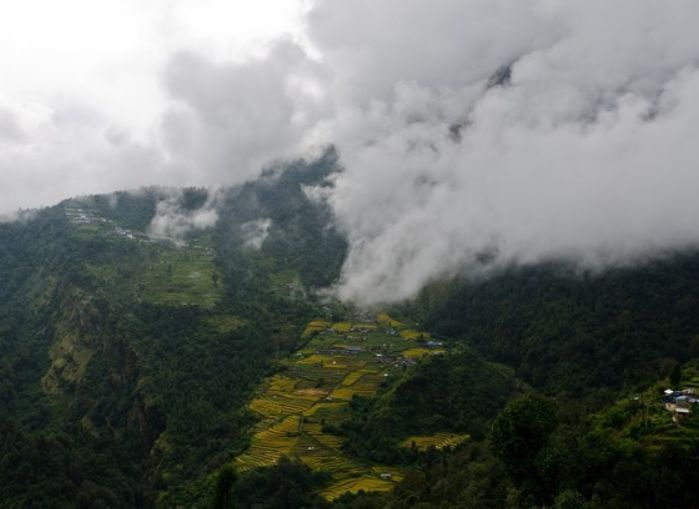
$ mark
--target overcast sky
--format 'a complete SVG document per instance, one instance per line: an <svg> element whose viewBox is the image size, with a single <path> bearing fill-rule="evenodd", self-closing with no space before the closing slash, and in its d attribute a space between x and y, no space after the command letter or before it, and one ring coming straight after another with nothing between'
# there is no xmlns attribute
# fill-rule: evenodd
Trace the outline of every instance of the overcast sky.
<svg viewBox="0 0 699 509"><path fill-rule="evenodd" d="M345 298L367 301L408 297L430 279L457 272L482 270L478 261L487 252L497 265L567 257L591 268L634 262L699 242L699 142L699 3L695 0L269 0L263 2L219 0L0 0L0 212L52 203L69 196L155 184L216 186L250 179L269 161L306 154L327 143L337 144L346 171L336 179L334 191L326 196L352 246L338 291ZM496 84L490 77L506 67L505 79Z"/></svg>

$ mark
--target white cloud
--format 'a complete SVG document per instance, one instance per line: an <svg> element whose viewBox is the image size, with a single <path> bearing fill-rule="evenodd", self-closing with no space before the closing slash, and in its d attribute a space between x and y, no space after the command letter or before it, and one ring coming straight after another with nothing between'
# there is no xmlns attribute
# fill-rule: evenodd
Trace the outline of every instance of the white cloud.
<svg viewBox="0 0 699 509"><path fill-rule="evenodd" d="M245 246L250 247L258 251L262 246L269 234L269 230L272 224L272 220L268 218L264 218L246 222L240 226Z"/></svg>
<svg viewBox="0 0 699 509"><path fill-rule="evenodd" d="M182 207L183 190L170 188L161 190L162 196L156 206L156 211L149 227L148 233L152 238L170 240L178 244L183 244L186 235L196 230L201 230L213 227L218 219L217 205L219 198L219 193L210 193L205 203L193 210L188 210Z"/></svg>
<svg viewBox="0 0 699 509"><path fill-rule="evenodd" d="M310 61L301 47L289 41L283 41L273 46L265 56L240 63L232 62L218 64L199 54L178 53L168 62L163 79L166 89L175 102L163 117L162 128L166 149L172 160L183 167L186 173L205 179L210 183L230 183L254 176L264 164L275 158L292 157L303 149L308 130L322 110L322 106L303 85L314 80L318 71L315 64Z"/></svg>
<svg viewBox="0 0 699 509"><path fill-rule="evenodd" d="M350 241L350 253L338 291L342 297L366 302L408 298L430 279L459 271L483 272L480 260L485 252L499 264L564 257L592 267L635 261L673 249L696 245L699 240L699 202L692 197L699 186L699 151L691 140L699 117L699 37L693 28L699 20L699 5L693 2L628 1L522 2L436 2L427 5L420 2L345 3L325 1L314 18L321 53L325 45L348 68L338 73L345 79L337 94L344 102L326 131L338 142L346 171L337 178L336 190L330 201ZM491 72L515 60L508 86L485 89ZM443 20L477 20L477 27ZM461 125L459 142L454 139L454 125ZM337 22L348 17L357 21L354 25ZM360 89L360 97L343 92Z"/></svg>
<svg viewBox="0 0 699 509"><path fill-rule="evenodd" d="M305 151L315 144L337 143L345 171L335 178L335 190L306 191L310 197L329 201L350 241L350 254L337 292L345 298L366 301L398 299L410 296L429 279L460 271L481 271L484 252L496 263L527 263L555 257L571 258L590 268L625 263L698 243L699 149L693 138L699 119L699 4L694 0L434 0L325 0L265 3L253 8L244 2L165 0L151 2L79 1L66 13L54 13L71 28L65 35L45 19L34 19L26 8L15 9L17 28L0 15L0 54L8 64L0 69L0 211L49 202L63 196L143 185L210 185L239 182L254 175L265 162ZM487 87L492 74L509 65L503 84ZM105 28L106 40L88 44L106 18L114 25ZM180 229L179 219L166 221L162 229ZM184 229L198 222L185 217ZM161 216L171 217L166 203Z"/></svg>
<svg viewBox="0 0 699 509"><path fill-rule="evenodd" d="M170 185L203 184L220 179L205 165L189 166L173 157L164 145L160 124L162 115L172 107L171 98L158 77L174 55L183 51L206 56L211 62L244 61L251 55L263 55L276 37L298 38L304 6L301 0L268 0L264 2L250 2L243 0L71 0L67 2L32 0L28 2L0 2L0 187L0 213L22 207L49 205L65 197L152 184ZM232 167L228 181L239 181L248 175L236 175L237 168ZM128 143L114 143L115 128Z"/></svg>

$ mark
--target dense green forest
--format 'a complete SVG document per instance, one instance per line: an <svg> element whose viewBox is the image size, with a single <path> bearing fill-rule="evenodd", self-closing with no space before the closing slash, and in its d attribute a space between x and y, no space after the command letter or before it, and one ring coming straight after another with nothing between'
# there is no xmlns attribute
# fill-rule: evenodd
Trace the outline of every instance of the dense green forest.
<svg viewBox="0 0 699 509"><path fill-rule="evenodd" d="M506 270L484 281L456 281L428 286L408 308L431 330L463 339L489 358L515 367L518 376L537 388L553 393L567 392L579 397L605 389L628 390L642 388L668 373L675 363L683 363L699 355L699 284L699 255L693 252L675 255L639 266L615 269L600 273L582 273L562 264L552 264Z"/></svg>
<svg viewBox="0 0 699 509"><path fill-rule="evenodd" d="M202 189L153 188L69 200L0 225L0 508L180 507L509 508L699 507L699 408L676 422L662 404L663 390L699 386L699 253L680 253L640 265L587 274L561 263L508 268L481 280L455 279L430 283L415 299L390 308L391 315L416 324L447 345L448 350L409 367L374 395L352 397L348 419L331 430L342 438L342 452L357 461L395 464L408 473L392 492L347 494L330 502L319 495L328 477L291 457L267 468L236 473L233 459L247 449L257 417L247 406L261 382L309 340L302 332L310 319L337 319L359 312L350 306L324 300L314 291L331 285L338 278L348 247L326 204L307 198L305 185L330 185L325 178L341 169L332 150L314 162L300 161L268 169L255 181L215 193ZM455 447L401 447L410 437L453 432L470 437ZM188 226L169 239L155 238L150 227L163 210L177 209L175 220ZM215 209L216 222L191 227L194 213Z"/></svg>

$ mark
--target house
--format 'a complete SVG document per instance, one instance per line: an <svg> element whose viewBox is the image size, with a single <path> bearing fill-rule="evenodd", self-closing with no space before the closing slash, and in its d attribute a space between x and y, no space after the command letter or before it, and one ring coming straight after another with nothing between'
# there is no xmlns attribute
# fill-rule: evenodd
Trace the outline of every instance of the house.
<svg viewBox="0 0 699 509"><path fill-rule="evenodd" d="M692 389L686 389L682 391L677 391L670 389L666 389L663 393L662 401L666 410L673 414L673 421L677 422L679 418L683 417L691 413L691 406L699 402L699 398L697 398Z"/></svg>

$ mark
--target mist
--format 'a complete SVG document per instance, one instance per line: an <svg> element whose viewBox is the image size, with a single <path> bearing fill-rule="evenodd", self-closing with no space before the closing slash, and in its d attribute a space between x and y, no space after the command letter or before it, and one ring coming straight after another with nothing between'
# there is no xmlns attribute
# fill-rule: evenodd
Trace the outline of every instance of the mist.
<svg viewBox="0 0 699 509"><path fill-rule="evenodd" d="M350 251L337 292L342 298L367 303L411 298L427 281L456 274L483 274L506 265L565 259L587 270L640 262L672 251L696 246L699 239L699 203L694 196L699 186L699 155L693 127L699 119L699 38L693 28L699 19L699 5L691 2L648 2L435 2L426 7L422 2L351 3L325 2L310 18L321 25L313 29L343 68L343 90L375 88L367 99L347 94L332 127L346 171L337 178L330 202L350 242ZM346 19L362 20L359 28L325 27L324 21ZM398 38L386 37L385 26L390 26L390 34L405 34Z"/></svg>
<svg viewBox="0 0 699 509"><path fill-rule="evenodd" d="M106 95L103 78L69 94L58 80L30 101L0 87L0 212L44 204L71 195L151 185L227 186L255 178L267 163L311 153L328 144L337 146L344 171L333 176L332 187L305 190L310 198L327 200L351 248L335 291L340 298L366 304L411 298L428 281L457 274L485 274L504 266L565 259L587 271L634 263L696 246L699 241L699 152L694 131L699 119L699 4L692 0L532 0L436 0L432 2L413 0L319 0L304 4L296 24L269 34L252 52L230 51L225 22L192 38L172 23L165 5L157 16L155 49L147 36L148 60L122 68L139 78ZM180 217L167 200L159 206L152 232L173 237L215 221L215 209L200 217ZM264 241L264 229L254 229L253 246ZM118 108L104 97L118 97Z"/></svg>

